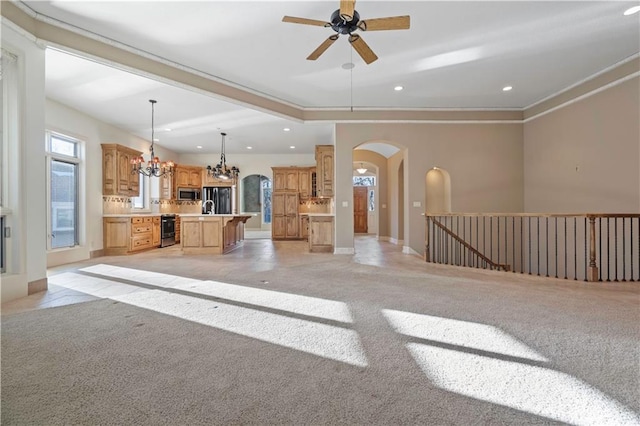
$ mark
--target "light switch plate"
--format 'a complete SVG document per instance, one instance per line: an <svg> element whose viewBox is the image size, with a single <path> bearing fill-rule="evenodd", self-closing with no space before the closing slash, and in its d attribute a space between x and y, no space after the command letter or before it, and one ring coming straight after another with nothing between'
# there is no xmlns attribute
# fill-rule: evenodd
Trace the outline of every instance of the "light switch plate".
<svg viewBox="0 0 640 426"><path fill-rule="evenodd" d="M419 201L414 201L413 203L413 207L421 207L421 202Z"/></svg>
<svg viewBox="0 0 640 426"><path fill-rule="evenodd" d="M342 201L342 207L348 207L348 201Z"/></svg>

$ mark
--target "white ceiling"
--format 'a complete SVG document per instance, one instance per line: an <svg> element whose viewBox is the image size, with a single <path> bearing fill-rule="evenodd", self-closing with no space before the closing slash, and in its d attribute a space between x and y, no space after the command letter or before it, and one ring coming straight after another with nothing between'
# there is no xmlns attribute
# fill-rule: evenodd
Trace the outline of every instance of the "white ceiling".
<svg viewBox="0 0 640 426"><path fill-rule="evenodd" d="M340 3L336 0L319 1L126 1L22 1L39 14L74 26L257 92L305 108L475 108L486 109L527 107L640 52L640 15L623 16L623 12L638 1L495 1L389 1L359 0L355 6L363 19L411 14L411 30L360 33L380 59L366 66L343 36L316 61L304 60L333 30L326 28L280 22L284 15L327 20ZM316 143L332 143L332 124L297 123L135 75L59 52L47 51L47 96L147 139L150 135L150 98L157 99L155 128L159 144L179 152L200 152L194 146L201 145L209 152L219 152L221 130L228 132L227 152L245 152L248 145L257 153L312 152ZM344 70L341 65L350 61L356 65L352 71ZM514 87L509 93L501 90L506 84ZM392 89L399 84L406 88L398 93ZM175 129L169 133L158 131L166 126Z"/></svg>

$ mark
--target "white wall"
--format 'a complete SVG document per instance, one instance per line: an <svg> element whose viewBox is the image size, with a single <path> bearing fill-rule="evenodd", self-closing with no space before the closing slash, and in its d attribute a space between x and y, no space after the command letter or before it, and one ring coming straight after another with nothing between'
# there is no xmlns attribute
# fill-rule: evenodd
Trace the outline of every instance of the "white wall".
<svg viewBox="0 0 640 426"><path fill-rule="evenodd" d="M82 215L80 226L86 230L85 237L78 247L54 250L48 253L47 258L48 267L90 258L91 252L101 250L103 246L102 217L103 200L102 195L102 143L115 143L133 148L142 152L147 159L150 142L130 134L123 130L107 124L76 110L55 101L47 99L46 104L46 128L84 141L84 201L81 209L85 210L86 214ZM177 154L155 145L156 154L162 159L177 158ZM157 194L158 179L152 178L151 184Z"/></svg>
<svg viewBox="0 0 640 426"><path fill-rule="evenodd" d="M11 152L12 163L9 173L10 186L9 203L11 207L10 222L12 233L10 244L14 258L13 269L2 276L0 301L4 302L28 295L29 283L41 285L46 283L46 203L44 158L45 154L44 133L45 100L44 96L45 74L45 62L44 49L31 40L17 32L3 20L2 25L2 46L18 56L20 121L18 138L10 141L8 148Z"/></svg>

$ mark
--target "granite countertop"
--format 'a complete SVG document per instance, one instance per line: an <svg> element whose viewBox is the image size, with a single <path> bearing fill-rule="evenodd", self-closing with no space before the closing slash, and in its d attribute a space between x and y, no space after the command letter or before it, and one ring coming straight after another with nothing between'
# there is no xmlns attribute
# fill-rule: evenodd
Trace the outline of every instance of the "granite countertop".
<svg viewBox="0 0 640 426"><path fill-rule="evenodd" d="M161 213L133 213L129 214L103 214L103 217L146 217L161 216Z"/></svg>
<svg viewBox="0 0 640 426"><path fill-rule="evenodd" d="M180 214L181 217L246 217L250 217L253 215L247 214L210 214L192 213L188 213L186 214Z"/></svg>

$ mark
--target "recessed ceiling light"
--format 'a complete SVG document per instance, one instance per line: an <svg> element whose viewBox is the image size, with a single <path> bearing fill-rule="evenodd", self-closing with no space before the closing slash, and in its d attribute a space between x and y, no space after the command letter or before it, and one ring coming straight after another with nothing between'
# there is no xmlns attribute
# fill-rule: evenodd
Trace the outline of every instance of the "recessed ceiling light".
<svg viewBox="0 0 640 426"><path fill-rule="evenodd" d="M153 141L154 142L159 142L159 139L158 138L154 138Z"/></svg>
<svg viewBox="0 0 640 426"><path fill-rule="evenodd" d="M248 146L245 148L249 150L253 149L252 146Z"/></svg>
<svg viewBox="0 0 640 426"><path fill-rule="evenodd" d="M504 86L502 90L506 92L507 91L509 91L513 89L513 87L511 86Z"/></svg>
<svg viewBox="0 0 640 426"><path fill-rule="evenodd" d="M290 149L295 149L295 146L291 145L293 146L290 146Z"/></svg>
<svg viewBox="0 0 640 426"><path fill-rule="evenodd" d="M640 6L635 6L628 9L624 12L625 17L626 16L634 14L640 12Z"/></svg>
<svg viewBox="0 0 640 426"><path fill-rule="evenodd" d="M204 148L200 145L196 146L197 149L201 149Z"/></svg>
<svg viewBox="0 0 640 426"><path fill-rule="evenodd" d="M171 132L173 130L170 128L164 128L163 130L167 132Z"/></svg>
<svg viewBox="0 0 640 426"><path fill-rule="evenodd" d="M395 86L394 89L396 91L401 91L405 88L404 87L399 85L400 86Z"/></svg>
<svg viewBox="0 0 640 426"><path fill-rule="evenodd" d="M346 70L350 70L354 68L355 66L355 64L350 62L346 63L343 63L341 67Z"/></svg>
<svg viewBox="0 0 640 426"><path fill-rule="evenodd" d="M283 131L288 132L290 131L290 128L284 128Z"/></svg>

